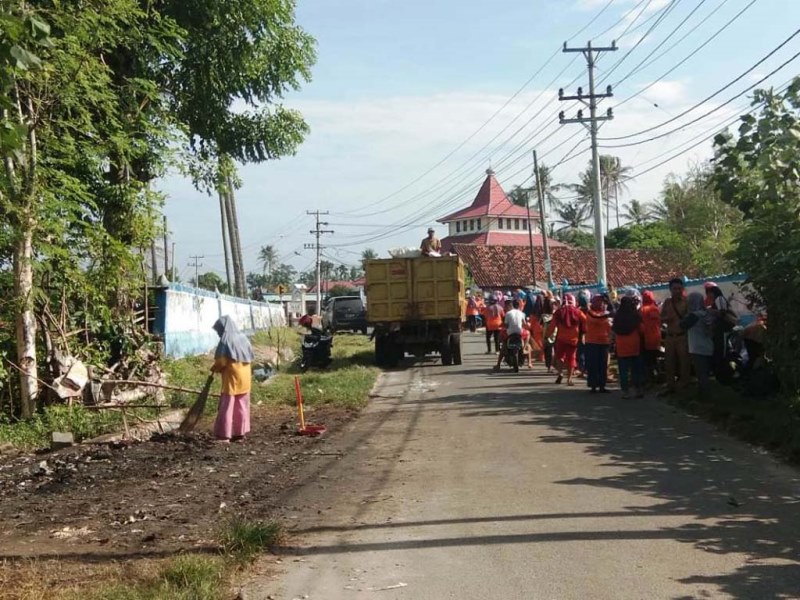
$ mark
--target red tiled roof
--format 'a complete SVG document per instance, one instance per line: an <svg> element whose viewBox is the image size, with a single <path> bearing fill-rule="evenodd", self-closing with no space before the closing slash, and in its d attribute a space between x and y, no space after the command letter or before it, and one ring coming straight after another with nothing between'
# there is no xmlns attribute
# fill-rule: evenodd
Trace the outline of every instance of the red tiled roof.
<svg viewBox="0 0 800 600"><path fill-rule="evenodd" d="M527 208L513 204L506 195L500 184L495 177L493 171L489 169L486 177L472 204L468 207L455 212L445 217L440 218L437 222L446 223L458 219L490 216L527 217ZM538 212L531 211L531 218L538 218Z"/></svg>
<svg viewBox="0 0 800 600"><path fill-rule="evenodd" d="M532 275L529 250L521 246L506 246L474 245L455 243L451 248L469 267L476 285L482 288L503 288L528 286L532 283ZM667 281L673 277L685 275L692 277L700 275L697 268L681 264L678 260L661 250L642 250L608 249L606 253L608 284L615 287L635 284L646 285ZM556 246L550 248L554 282L560 285L565 278L571 285L590 284L597 282L596 259L594 251L564 246ZM544 249L538 246L534 248L537 284L546 281L544 266Z"/></svg>
<svg viewBox="0 0 800 600"><path fill-rule="evenodd" d="M530 243L527 231L509 232L491 230L487 231L458 236L448 236L441 240L443 252L449 252L453 245L458 244L491 245L496 246L522 246L529 247ZM533 234L533 246L543 247L543 238L541 234ZM566 244L552 239L548 239L550 248L557 247L566 246Z"/></svg>
<svg viewBox="0 0 800 600"><path fill-rule="evenodd" d="M362 277L351 281L349 280L336 281L338 280L323 280L321 283L321 290L324 294L336 287L342 287L348 289L356 289L364 286L365 279ZM308 289L307 293L316 293L316 285L313 285Z"/></svg>

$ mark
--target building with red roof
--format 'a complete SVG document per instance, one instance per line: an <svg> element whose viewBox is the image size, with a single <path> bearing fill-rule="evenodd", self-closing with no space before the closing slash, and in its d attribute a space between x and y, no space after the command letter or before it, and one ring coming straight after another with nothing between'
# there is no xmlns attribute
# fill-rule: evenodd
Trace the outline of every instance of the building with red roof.
<svg viewBox="0 0 800 600"><path fill-rule="evenodd" d="M486 246L529 246L529 227L533 234L534 246L542 246L543 242L540 227L540 214L532 210L529 217L527 208L512 203L497 180L493 169L487 169L486 178L471 205L437 220L448 226L448 235L441 240L443 252L449 252L454 244L468 244ZM555 240L548 240L551 247L566 246Z"/></svg>

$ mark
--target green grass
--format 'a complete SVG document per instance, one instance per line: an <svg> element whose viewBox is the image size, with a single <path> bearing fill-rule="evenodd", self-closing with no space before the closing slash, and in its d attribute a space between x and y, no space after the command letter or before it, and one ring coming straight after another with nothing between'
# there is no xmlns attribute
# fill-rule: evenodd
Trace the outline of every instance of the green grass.
<svg viewBox="0 0 800 600"><path fill-rule="evenodd" d="M305 403L310 406L325 405L356 409L364 407L379 372L373 364L373 346L366 335L335 335L333 350L333 363L325 370L312 369L305 373L300 373L296 361L282 367L281 371L265 383L254 382L250 400L257 405L290 405L295 404L294 377L299 375ZM164 365L171 384L198 390L203 385L212 361L209 355L169 361ZM285 344L297 353L300 347L300 336L295 330L285 333ZM173 404L186 406L193 402L194 396L177 392L172 399ZM270 345L269 335L260 332L253 340L255 346ZM214 411L214 403L207 404L207 411ZM211 389L216 393L219 384Z"/></svg>
<svg viewBox="0 0 800 600"><path fill-rule="evenodd" d="M275 522L249 521L241 517L234 517L226 526L221 536L221 542L223 553L241 563L251 563L257 555L274 546L280 541L283 532L281 526Z"/></svg>
<svg viewBox="0 0 800 600"><path fill-rule="evenodd" d="M276 522L249 521L241 517L235 517L226 524L219 537L220 551L219 556L194 554L180 555L166 562L155 575L134 576L134 581L116 581L102 585L91 592L82 591L69 599L80 600L217 600L231 597L228 591L230 581L235 571L254 561L259 555L280 541L282 534L282 527Z"/></svg>
<svg viewBox="0 0 800 600"><path fill-rule="evenodd" d="M690 412L715 423L732 435L753 444L765 447L794 463L800 463L800 399L796 398L775 397L757 398L745 395L735 388L713 384L708 393L701 396L694 391L674 397L673 403Z"/></svg>
<svg viewBox="0 0 800 600"><path fill-rule="evenodd" d="M13 422L0 417L0 442L8 442L24 450L30 450L49 446L51 433L55 431L68 431L74 434L76 441L87 439L118 430L124 426L121 412L114 410L98 410L88 409L80 405L69 406L55 405L43 409L30 420ZM128 411L129 415L136 415L141 418L152 417L154 411L146 409Z"/></svg>
<svg viewBox="0 0 800 600"><path fill-rule="evenodd" d="M93 592L80 591L74 595L75 600L217 600L226 597L225 589L231 568L224 557L193 554L188 554L173 558L164 565L156 577L130 582L116 582L104 585Z"/></svg>

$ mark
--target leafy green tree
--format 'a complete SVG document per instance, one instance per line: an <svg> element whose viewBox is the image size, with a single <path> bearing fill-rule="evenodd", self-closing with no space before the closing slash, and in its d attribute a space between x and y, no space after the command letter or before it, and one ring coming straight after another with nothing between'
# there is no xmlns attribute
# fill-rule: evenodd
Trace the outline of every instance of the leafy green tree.
<svg viewBox="0 0 800 600"><path fill-rule="evenodd" d="M341 281L347 280L350 272L350 270L345 264L341 264L335 267L335 278Z"/></svg>
<svg viewBox="0 0 800 600"><path fill-rule="evenodd" d="M556 232L552 237L561 242L578 248L589 249L595 249L595 238L594 234L583 230L571 229L565 229Z"/></svg>
<svg viewBox="0 0 800 600"><path fill-rule="evenodd" d="M224 294L228 294L229 292L227 284L222 278L221 276L213 272L208 272L199 275L197 282L192 277L192 285L199 288L211 291L218 291Z"/></svg>
<svg viewBox="0 0 800 600"><path fill-rule="evenodd" d="M792 394L800 393L800 371L797 367L797 342L800 337L800 316L792 300L800 287L800 156L797 150L800 139L800 78L795 78L785 91L758 90L754 93L753 105L760 108L759 113L742 116L737 137L725 132L715 137L716 157L714 163L713 181L723 201L742 213L744 221L734 245L733 256L736 267L748 274L748 279L769 310L768 348L778 370L784 390Z"/></svg>
<svg viewBox="0 0 800 600"><path fill-rule="evenodd" d="M673 255L680 251L682 255L685 250L685 240L678 231L665 222L652 222L654 223L633 224L612 230L608 234L605 239L607 248L648 249L669 249Z"/></svg>
<svg viewBox="0 0 800 600"><path fill-rule="evenodd" d="M559 204L559 200L555 193L562 187L553 183L552 170L549 166L541 163L538 167L538 174L541 182L543 199L545 204L546 211L558 208ZM536 181L534 180L530 187L515 186L507 195L510 201L514 204L519 206L526 207L529 200L533 210L538 211L538 192L536 186Z"/></svg>

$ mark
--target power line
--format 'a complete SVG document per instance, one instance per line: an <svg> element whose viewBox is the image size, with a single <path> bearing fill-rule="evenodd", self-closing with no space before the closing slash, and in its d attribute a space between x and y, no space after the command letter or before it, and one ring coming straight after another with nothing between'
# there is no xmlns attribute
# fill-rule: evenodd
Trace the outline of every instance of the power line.
<svg viewBox="0 0 800 600"><path fill-rule="evenodd" d="M685 110L676 116L661 123L642 130L638 132L621 136L601 138L602 141L611 141L629 139L660 128L677 120L695 110L720 94L748 75L789 43L789 42L800 34L800 29L798 29L775 48L753 65L737 77L713 93L691 107ZM784 63L769 75L773 74L788 64L798 56L798 53L788 61ZM764 79L758 82L754 85L761 83ZM740 94L733 99L742 95ZM751 86L749 89L756 86Z"/></svg>
<svg viewBox="0 0 800 600"><path fill-rule="evenodd" d="M651 142L671 135L689 126L698 122L720 110L749 91L757 87L772 76L800 57L800 51L775 69L759 80L723 103L696 118L669 131L642 140L620 144L603 145L603 148L619 148L635 146ZM638 133L616 138L605 138L608 139L625 139L664 126L661 124ZM680 117L679 116L666 122L670 122Z"/></svg>

